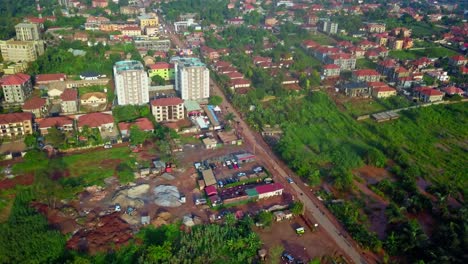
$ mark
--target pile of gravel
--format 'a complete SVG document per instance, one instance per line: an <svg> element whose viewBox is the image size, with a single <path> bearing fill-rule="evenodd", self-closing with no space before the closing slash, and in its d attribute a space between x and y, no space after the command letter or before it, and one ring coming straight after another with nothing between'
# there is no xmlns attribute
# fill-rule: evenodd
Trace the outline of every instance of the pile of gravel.
<svg viewBox="0 0 468 264"><path fill-rule="evenodd" d="M177 187L170 185L159 185L154 188L155 199L155 203L160 206L167 207L177 207L181 206L181 204L179 200L180 196L180 194L177 188Z"/></svg>

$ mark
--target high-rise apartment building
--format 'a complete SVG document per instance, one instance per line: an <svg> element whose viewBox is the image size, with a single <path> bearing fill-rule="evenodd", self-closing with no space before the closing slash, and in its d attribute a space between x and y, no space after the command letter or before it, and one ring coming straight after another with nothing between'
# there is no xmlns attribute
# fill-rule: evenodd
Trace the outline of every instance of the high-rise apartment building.
<svg viewBox="0 0 468 264"><path fill-rule="evenodd" d="M172 57L171 62L175 64L175 89L180 93L182 100L194 100L207 99L209 96L209 81L210 83L209 71L204 63L201 62L198 58L178 57Z"/></svg>
<svg viewBox="0 0 468 264"><path fill-rule="evenodd" d="M2 56L5 61L18 62L22 61L25 62L31 62L36 60L40 55L44 54L44 43L42 40L28 41L19 41L11 39L4 41L0 41L0 48Z"/></svg>
<svg viewBox="0 0 468 264"><path fill-rule="evenodd" d="M331 21L327 19L324 19L320 21L320 25L319 30L325 33L330 34L337 34L338 30L338 23L332 22Z"/></svg>
<svg viewBox="0 0 468 264"><path fill-rule="evenodd" d="M15 26L16 35L16 39L21 41L38 40L41 38L39 25L34 23L20 23Z"/></svg>
<svg viewBox="0 0 468 264"><path fill-rule="evenodd" d="M145 104L149 102L149 94L148 89L149 83L149 79L147 74L142 63L138 61L129 60L127 61L120 61L115 64L113 70L114 70L115 88L117 95L117 99L118 105L138 105Z"/></svg>

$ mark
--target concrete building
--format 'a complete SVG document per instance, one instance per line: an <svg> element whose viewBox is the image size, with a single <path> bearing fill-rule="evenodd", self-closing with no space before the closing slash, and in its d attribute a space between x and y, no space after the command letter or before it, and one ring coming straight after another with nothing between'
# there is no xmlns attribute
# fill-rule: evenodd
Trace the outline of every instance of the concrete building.
<svg viewBox="0 0 468 264"><path fill-rule="evenodd" d="M78 110L78 92L74 89L65 89L61 95L60 94L62 114L63 113L69 114L72 113L76 113Z"/></svg>
<svg viewBox="0 0 468 264"><path fill-rule="evenodd" d="M22 41L36 40L40 40L41 36L40 33L40 29L38 24L30 23L20 23L15 26L16 35L16 39Z"/></svg>
<svg viewBox="0 0 468 264"><path fill-rule="evenodd" d="M22 137L29 134L32 134L33 132L32 122L33 116L31 113L10 113L8 114L0 114L0 138L11 138Z"/></svg>
<svg viewBox="0 0 468 264"><path fill-rule="evenodd" d="M19 62L22 61L31 62L36 60L40 55L44 54L44 43L42 40L30 41L18 41L11 39L4 41L0 41L0 48L2 56L5 61Z"/></svg>
<svg viewBox="0 0 468 264"><path fill-rule="evenodd" d="M153 27L158 25L159 24L158 17L154 15L146 14L142 14L142 15L137 17L137 19L139 23L141 29L143 29L147 27Z"/></svg>
<svg viewBox="0 0 468 264"><path fill-rule="evenodd" d="M319 30L325 33L330 34L337 34L338 30L338 23L332 22L328 20L321 20L319 24Z"/></svg>
<svg viewBox="0 0 468 264"><path fill-rule="evenodd" d="M0 85L3 91L4 95L4 101L6 104L17 105L22 105L25 101L27 99L31 96L33 88L32 85L31 78L29 75L22 73L16 73L18 74L10 75L6 76L0 79Z"/></svg>
<svg viewBox="0 0 468 264"><path fill-rule="evenodd" d="M176 121L184 119L184 101L179 98L173 97L171 98L161 98L151 101L151 109L156 121L158 122L167 121Z"/></svg>
<svg viewBox="0 0 468 264"><path fill-rule="evenodd" d="M148 65L149 70L148 71L149 77L151 78L155 76L159 76L165 80L167 81L170 80L174 80L175 71L174 70L174 66L175 65L164 62L155 62L157 63Z"/></svg>
<svg viewBox="0 0 468 264"><path fill-rule="evenodd" d="M130 61L119 61L114 65L114 69L115 87L117 95L117 99L118 105L138 105L145 104L149 102L149 94L148 89L149 83L149 79L142 63L138 61L128 60Z"/></svg>
<svg viewBox="0 0 468 264"><path fill-rule="evenodd" d="M135 39L134 44L137 49L145 49L155 51L162 51L166 52L170 50L171 44L170 40L166 39L167 40L136 40Z"/></svg>
<svg viewBox="0 0 468 264"><path fill-rule="evenodd" d="M210 84L209 75L209 71L204 63L203 63L197 58L189 58L175 57L170 60L175 64L175 85L176 91L180 92L182 100L194 100L207 99L209 96L209 82Z"/></svg>
<svg viewBox="0 0 468 264"><path fill-rule="evenodd" d="M48 108L49 104L48 105L48 100L44 98L34 97L27 100L22 107L23 111L25 112L29 112L33 114L35 118L39 118L47 116L48 112Z"/></svg>

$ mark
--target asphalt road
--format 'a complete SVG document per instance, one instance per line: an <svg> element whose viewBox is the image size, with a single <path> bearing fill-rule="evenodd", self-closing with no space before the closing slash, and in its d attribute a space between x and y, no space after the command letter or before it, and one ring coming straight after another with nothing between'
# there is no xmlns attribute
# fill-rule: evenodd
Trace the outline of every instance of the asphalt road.
<svg viewBox="0 0 468 264"><path fill-rule="evenodd" d="M336 244L347 257L347 259L355 263L369 263L360 254L355 242L347 234L337 223L335 219L331 220L332 216L317 199L314 199L308 190L304 191L297 185L287 183L286 178L291 177L298 181L298 177L294 175L291 171L287 169L283 162L275 156L270 148L263 139L260 134L253 132L226 98L223 93L214 80L210 79L212 85L211 90L212 95L217 95L223 98L221 109L234 113L238 125L237 130L241 131L245 144L253 148L254 153L260 159L265 162L265 167L276 175L276 179L280 181L292 194L304 204L305 209L312 215L319 227L325 230ZM180 48L185 48L186 44L180 40L178 36L173 34L169 34L170 39Z"/></svg>

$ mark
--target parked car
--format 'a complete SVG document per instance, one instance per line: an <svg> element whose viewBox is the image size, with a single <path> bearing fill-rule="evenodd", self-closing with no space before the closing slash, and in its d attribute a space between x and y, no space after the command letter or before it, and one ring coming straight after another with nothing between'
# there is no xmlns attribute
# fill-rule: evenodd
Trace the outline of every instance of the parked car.
<svg viewBox="0 0 468 264"><path fill-rule="evenodd" d="M294 259L295 260L293 256L290 254L286 252L285 251L282 255L282 260L286 261L288 263L294 263Z"/></svg>
<svg viewBox="0 0 468 264"><path fill-rule="evenodd" d="M236 175L239 177L247 176L246 175L246 173L242 172L240 172Z"/></svg>
<svg viewBox="0 0 468 264"><path fill-rule="evenodd" d="M223 181L219 180L218 182L218 186L219 188L223 188L224 186L224 185Z"/></svg>
<svg viewBox="0 0 468 264"><path fill-rule="evenodd" d="M206 199L202 198L198 198L200 199L196 199L195 204L198 205L202 205L207 203Z"/></svg>
<svg viewBox="0 0 468 264"><path fill-rule="evenodd" d="M112 146L111 144L105 144L104 147L105 149L109 149L113 147Z"/></svg>
<svg viewBox="0 0 468 264"><path fill-rule="evenodd" d="M287 179L288 183L292 184L293 183L294 183L293 179L288 177Z"/></svg>
<svg viewBox="0 0 468 264"><path fill-rule="evenodd" d="M259 173L263 171L263 169L260 165L259 167L256 167L252 170L256 173Z"/></svg>
<svg viewBox="0 0 468 264"><path fill-rule="evenodd" d="M234 169L239 169L238 163L235 161L234 160L233 165Z"/></svg>

